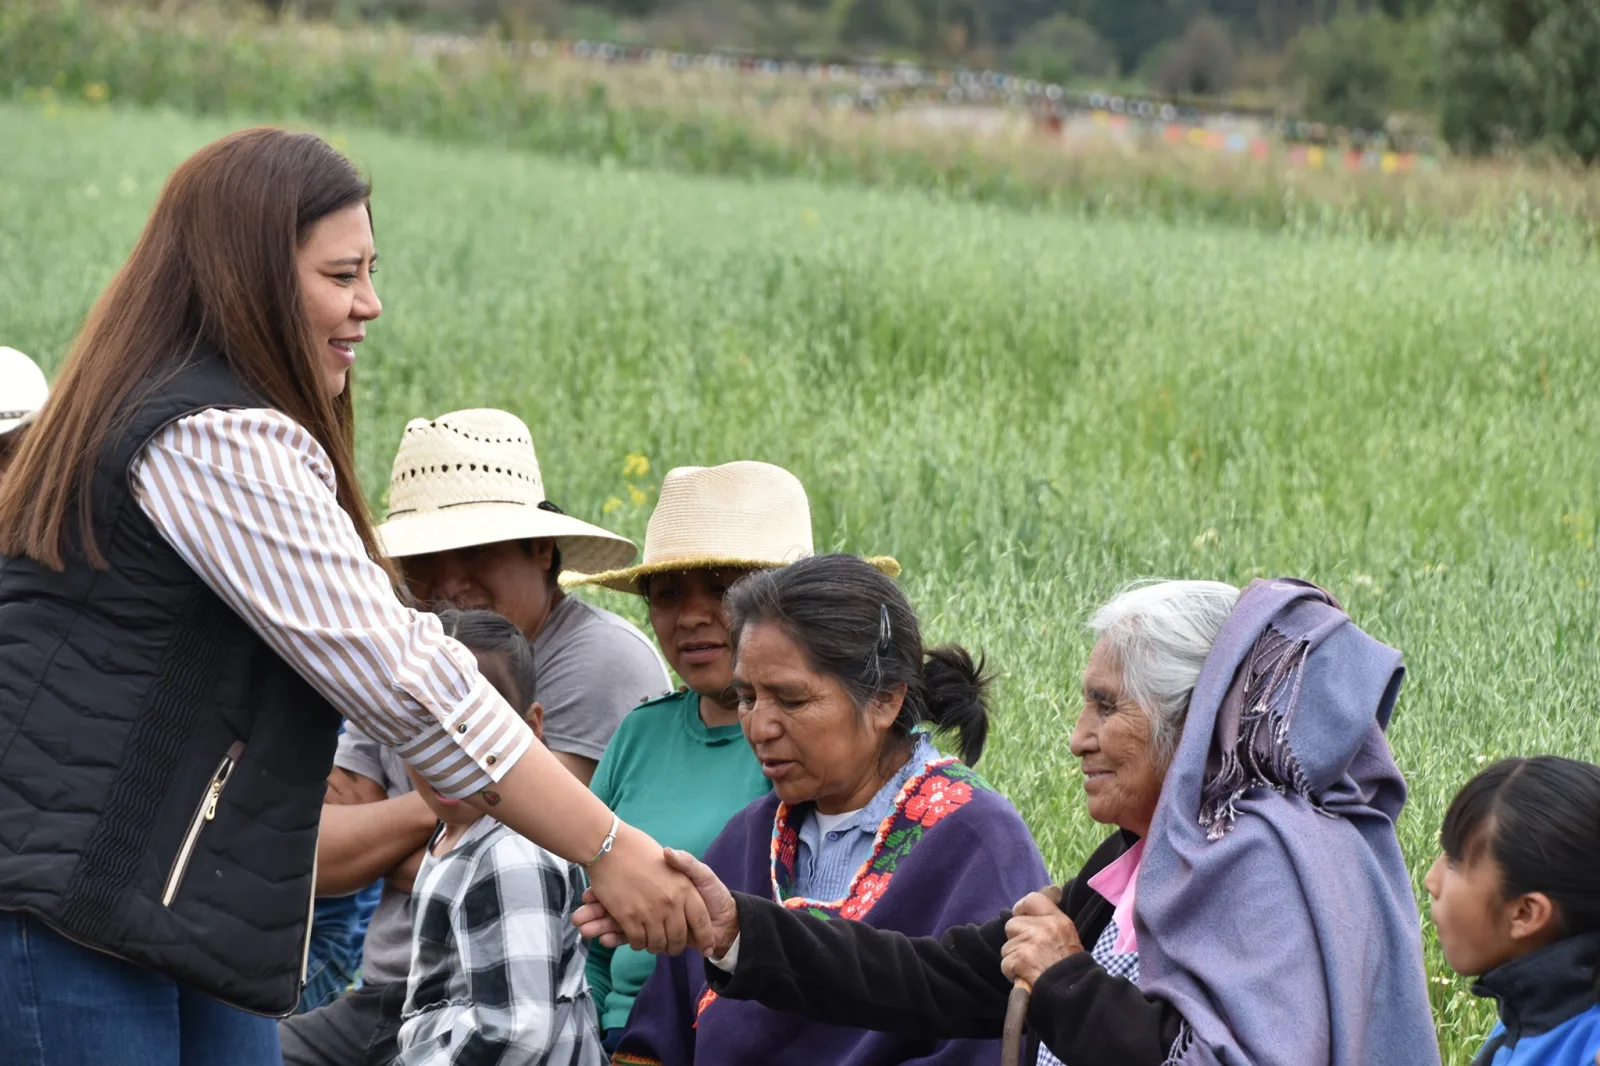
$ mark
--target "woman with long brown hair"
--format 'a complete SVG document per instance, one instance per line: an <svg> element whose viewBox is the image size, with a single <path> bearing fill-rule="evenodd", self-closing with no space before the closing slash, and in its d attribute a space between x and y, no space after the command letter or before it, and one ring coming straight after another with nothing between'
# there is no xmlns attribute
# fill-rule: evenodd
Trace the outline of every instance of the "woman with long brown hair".
<svg viewBox="0 0 1600 1066"><path fill-rule="evenodd" d="M200 149L173 174L129 259L95 306L0 492L0 1062L18 1066L95 1062L250 1066L279 1062L273 1017L293 1010L303 975L318 818L342 713L396 749L443 797L468 800L560 856L587 865L593 886L639 945L680 951L689 938L709 944L704 906L647 835L618 822L537 740L433 617L405 607L378 548L354 472L349 374L368 323L379 315L368 185L346 159L315 136L254 128Z"/></svg>

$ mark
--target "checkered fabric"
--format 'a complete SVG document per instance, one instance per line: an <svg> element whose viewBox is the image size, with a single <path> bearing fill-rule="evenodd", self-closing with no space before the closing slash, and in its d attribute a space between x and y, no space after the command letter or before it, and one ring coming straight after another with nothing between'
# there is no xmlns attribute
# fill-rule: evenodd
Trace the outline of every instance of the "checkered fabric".
<svg viewBox="0 0 1600 1066"><path fill-rule="evenodd" d="M469 829L458 846L442 857L426 856L413 893L412 959L395 1066L530 1066L547 1063L562 1066L602 1066L604 1055L585 976L586 951L568 917L578 905L585 882L581 871L486 816Z"/></svg>
<svg viewBox="0 0 1600 1066"><path fill-rule="evenodd" d="M1116 921L1112 919L1097 941L1090 956L1112 976L1125 979L1136 984L1139 978L1139 957L1137 952L1118 954L1114 950L1119 931ZM1041 1044L1037 1060L1037 1066L1065 1066L1065 1064Z"/></svg>

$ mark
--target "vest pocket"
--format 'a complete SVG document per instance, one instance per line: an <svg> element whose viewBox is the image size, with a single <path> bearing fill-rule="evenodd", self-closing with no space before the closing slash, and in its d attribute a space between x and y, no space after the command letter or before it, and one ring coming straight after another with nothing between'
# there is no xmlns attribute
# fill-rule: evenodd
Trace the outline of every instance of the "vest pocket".
<svg viewBox="0 0 1600 1066"><path fill-rule="evenodd" d="M161 904L170 907L183 881L192 855L205 825L214 819L223 790L245 746L242 741L235 741L220 761L206 788L192 816L164 887Z"/></svg>

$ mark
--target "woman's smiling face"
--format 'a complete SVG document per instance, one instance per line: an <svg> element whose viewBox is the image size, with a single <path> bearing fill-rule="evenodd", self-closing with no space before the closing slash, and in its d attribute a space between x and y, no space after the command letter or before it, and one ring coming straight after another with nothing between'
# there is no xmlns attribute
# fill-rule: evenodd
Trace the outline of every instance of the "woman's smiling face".
<svg viewBox="0 0 1600 1066"><path fill-rule="evenodd" d="M378 317L383 309L371 281L378 262L367 204L357 203L331 213L314 224L298 247L296 259L299 285L328 394L337 397L346 387L348 372L356 360L356 346L364 340L366 323Z"/></svg>
<svg viewBox="0 0 1600 1066"><path fill-rule="evenodd" d="M1083 676L1083 707L1070 739L1071 751L1080 759L1084 777L1084 789L1090 816L1100 823L1117 825L1142 837L1147 834L1159 799L1165 768L1158 765L1151 750L1151 723L1145 710L1128 696L1124 687L1121 664L1105 639L1096 642Z"/></svg>

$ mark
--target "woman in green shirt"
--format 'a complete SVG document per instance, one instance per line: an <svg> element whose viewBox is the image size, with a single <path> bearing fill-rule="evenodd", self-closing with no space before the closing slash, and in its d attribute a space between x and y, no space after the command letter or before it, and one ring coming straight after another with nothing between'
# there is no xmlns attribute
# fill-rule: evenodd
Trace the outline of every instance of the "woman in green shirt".
<svg viewBox="0 0 1600 1066"><path fill-rule="evenodd" d="M664 656L687 687L642 705L627 716L611 740L595 772L590 788L620 817L668 846L701 855L733 815L770 788L743 735L732 685L733 659L723 596L733 584L753 571L783 566L813 554L809 504L802 484L790 472L766 463L743 461L710 468L684 467L669 471L648 526L641 565L593 575L579 582L642 595L648 601L650 621ZM635 997L655 966L654 956L624 946L612 949L591 943L587 974L608 1051L622 1035ZM883 571L897 574L899 565L887 558L872 561Z"/></svg>

